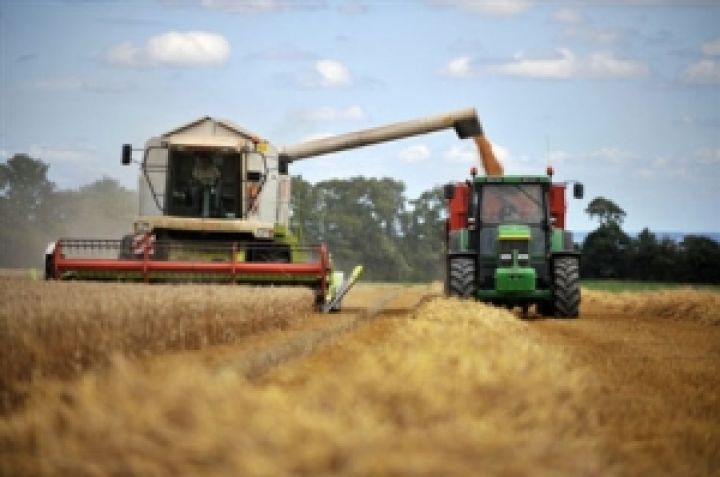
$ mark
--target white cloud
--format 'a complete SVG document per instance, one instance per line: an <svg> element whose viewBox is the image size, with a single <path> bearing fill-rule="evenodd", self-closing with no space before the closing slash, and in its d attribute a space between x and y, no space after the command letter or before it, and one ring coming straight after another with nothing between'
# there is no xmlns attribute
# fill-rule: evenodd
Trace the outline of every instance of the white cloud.
<svg viewBox="0 0 720 477"><path fill-rule="evenodd" d="M310 83L311 86L317 86L329 88L344 87L349 86L353 83L352 75L348 67L338 61L327 59L316 61L314 66L316 77Z"/></svg>
<svg viewBox="0 0 720 477"><path fill-rule="evenodd" d="M463 78L471 76L471 58L467 56L463 56L452 59L442 70L442 73L450 77Z"/></svg>
<svg viewBox="0 0 720 477"><path fill-rule="evenodd" d="M129 42L124 42L108 50L105 55L106 61L116 66L137 67L163 65L178 66L216 66L226 63L230 54L230 44L222 35L200 31L193 31L183 32L171 31L149 38L142 47Z"/></svg>
<svg viewBox="0 0 720 477"><path fill-rule="evenodd" d="M704 84L708 85L713 84L720 84L720 62L718 61L708 59L704 59L688 66L683 73L682 78L684 82L692 84Z"/></svg>
<svg viewBox="0 0 720 477"><path fill-rule="evenodd" d="M707 148L708 149L702 149L696 152L696 158L698 163L705 165L720 165L720 148L711 149Z"/></svg>
<svg viewBox="0 0 720 477"><path fill-rule="evenodd" d="M534 5L534 0L429 0L428 3L434 6L454 8L470 13L503 16L513 16L524 12Z"/></svg>
<svg viewBox="0 0 720 477"><path fill-rule="evenodd" d="M323 139L336 135L336 133L335 133L324 131L320 132L318 132L307 135L300 139L299 143L308 142L316 140Z"/></svg>
<svg viewBox="0 0 720 477"><path fill-rule="evenodd" d="M562 36L571 40L579 40L597 43L604 43L606 44L614 42L618 40L622 37L622 32L616 29L595 27L586 23L582 23L580 24L576 24L566 25L562 31Z"/></svg>
<svg viewBox="0 0 720 477"><path fill-rule="evenodd" d="M370 11L370 7L368 3L362 0L346 0L336 7L338 12L348 15L357 15L364 14Z"/></svg>
<svg viewBox="0 0 720 477"><path fill-rule="evenodd" d="M520 52L516 54L513 61L505 63L486 66L483 70L487 73L497 75L535 78L558 79L566 79L578 74L580 68L579 61L573 52L565 48L557 49L557 56L553 58L527 58L524 52Z"/></svg>
<svg viewBox="0 0 720 477"><path fill-rule="evenodd" d="M711 56L720 56L720 37L713 40L703 43L701 47L702 52L706 55Z"/></svg>
<svg viewBox="0 0 720 477"><path fill-rule="evenodd" d="M565 38L571 40L576 40L587 41L595 43L611 43L616 41L621 38L622 34L620 30L609 28L603 28L595 26L584 17L578 10L571 8L563 8L554 12L552 17L553 21L561 26L561 35Z"/></svg>
<svg viewBox="0 0 720 477"><path fill-rule="evenodd" d="M326 7L324 0L200 0L201 6L212 9L216 9L236 13L268 13L293 10L314 10Z"/></svg>
<svg viewBox="0 0 720 477"><path fill-rule="evenodd" d="M590 76L598 77L619 78L645 77L648 73L648 66L638 60L620 59L616 58L612 52L598 52L590 55L587 64L587 71Z"/></svg>
<svg viewBox="0 0 720 477"><path fill-rule="evenodd" d="M352 105L345 108L322 107L306 110L301 113L301 117L305 120L310 121L356 121L365 119L367 115L364 109L358 105Z"/></svg>
<svg viewBox="0 0 720 477"><path fill-rule="evenodd" d="M595 52L586 57L579 57L568 48L559 48L554 56L536 57L530 57L525 51L516 53L513 60L508 62L474 67L471 58L465 57L453 59L443 68L442 72L449 76L460 78L470 78L485 75L493 75L540 79L601 78L629 78L646 76L649 68L642 62L635 60L618 58L611 52Z"/></svg>
<svg viewBox="0 0 720 477"><path fill-rule="evenodd" d="M131 42L124 42L113 47L106 52L105 56L105 60L111 64L125 66L139 66L144 60L143 56L144 56L143 48L132 44Z"/></svg>
<svg viewBox="0 0 720 477"><path fill-rule="evenodd" d="M571 8L563 8L558 10L553 13L553 20L559 23L568 24L575 24L583 22L583 17L581 13L575 9Z"/></svg>
<svg viewBox="0 0 720 477"><path fill-rule="evenodd" d="M443 154L443 158L446 162L455 163L479 163L479 158L477 150L474 148L464 143L460 145L453 145Z"/></svg>
<svg viewBox="0 0 720 477"><path fill-rule="evenodd" d="M417 144L410 146L403 149L398 153L398 158L402 161L408 163L413 163L417 162L422 161L430 157L431 154L428 146L424 144Z"/></svg>

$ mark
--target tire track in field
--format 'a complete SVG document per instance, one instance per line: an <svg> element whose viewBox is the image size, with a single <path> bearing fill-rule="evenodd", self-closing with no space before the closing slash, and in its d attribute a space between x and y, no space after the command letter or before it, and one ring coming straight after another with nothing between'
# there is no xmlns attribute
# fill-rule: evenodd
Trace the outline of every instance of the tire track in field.
<svg viewBox="0 0 720 477"><path fill-rule="evenodd" d="M296 336L291 340L279 348L269 349L247 361L242 361L241 365L245 376L251 379L257 379L272 369L289 361L300 358L318 350L322 346L333 342L336 338L356 330L367 323L379 317L397 315L403 316L417 309L420 305L436 295L431 286L425 286L407 287L399 286L385 293L372 304L366 308L351 308L345 313L353 313L354 319L338 321L325 328ZM334 319L331 314L328 320Z"/></svg>
<svg viewBox="0 0 720 477"><path fill-rule="evenodd" d="M347 297L345 305L340 313L324 314L316 313L304 319L294 321L285 329L274 329L253 334L243 338L230 345L216 346L201 350L168 355L144 361L147 366L156 370L169 369L187 362L195 363L199 362L218 373L230 370L252 380L258 379L269 371L286 363L316 352L340 337L352 332L381 317L405 316L417 309L420 305L438 294L437 287L432 285L415 286L362 284Z"/></svg>

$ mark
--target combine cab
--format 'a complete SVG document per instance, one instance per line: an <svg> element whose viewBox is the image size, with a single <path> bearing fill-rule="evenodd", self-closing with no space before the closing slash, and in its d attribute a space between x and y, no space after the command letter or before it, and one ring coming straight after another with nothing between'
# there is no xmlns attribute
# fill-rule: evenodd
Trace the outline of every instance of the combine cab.
<svg viewBox="0 0 720 477"><path fill-rule="evenodd" d="M62 239L50 244L46 252L46 278L120 281L283 284L310 286L315 290L316 304L322 311L339 310L343 297L359 277L363 267L357 267L345 281L342 273L334 271L328 251L323 244L302 246L288 228L290 191L289 164L294 161L329 153L451 128L462 138L477 136L482 131L474 108L438 115L298 144L279 149L257 135L227 121L204 117L148 140L140 160L139 213L131 233L113 240ZM123 145L122 164L133 163L132 145Z"/></svg>
<svg viewBox="0 0 720 477"><path fill-rule="evenodd" d="M575 319L579 314L580 295L579 280L579 265L580 253L575 249L571 232L565 231L565 183L552 183L552 171L550 167L546 176L472 175L472 180L446 186L445 195L449 205L447 228L446 292L450 295L473 298L510 307L521 306L525 315L529 306L534 304L541 315ZM583 198L583 184L574 183L574 198Z"/></svg>

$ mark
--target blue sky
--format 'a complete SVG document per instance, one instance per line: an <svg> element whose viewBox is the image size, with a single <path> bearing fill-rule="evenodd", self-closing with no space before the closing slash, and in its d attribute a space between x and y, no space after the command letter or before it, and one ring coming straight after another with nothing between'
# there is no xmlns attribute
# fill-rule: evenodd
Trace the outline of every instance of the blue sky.
<svg viewBox="0 0 720 477"><path fill-rule="evenodd" d="M50 177L60 187L74 187L107 175L134 189L137 184L137 169L120 166L120 145L128 141L139 147L147 138L206 114L232 120L280 145L466 107L476 107L507 173L542 173L550 159L559 180L576 179L585 183L587 200L570 202L569 225L580 231L594 228L582 211L590 199L601 194L616 201L627 211L626 230L720 231L720 3L660 0L559 2L524 0L488 1L458 0L397 1L269 0L178 0L121 2L0 0L0 159L22 151L50 163ZM409 199L435 185L465 178L477 159L471 143L458 141L452 132L444 132L295 163L290 171L312 181L357 175L393 177L405 181Z"/></svg>

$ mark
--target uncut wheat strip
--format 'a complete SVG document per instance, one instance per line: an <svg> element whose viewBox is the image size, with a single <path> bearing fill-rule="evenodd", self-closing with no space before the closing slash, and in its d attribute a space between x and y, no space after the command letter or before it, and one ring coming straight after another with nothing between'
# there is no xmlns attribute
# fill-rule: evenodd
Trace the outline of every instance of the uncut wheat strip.
<svg viewBox="0 0 720 477"><path fill-rule="evenodd" d="M113 354L137 357L182 350L192 350L218 344L229 344L242 337L270 328L285 327L290 320L301 319L312 311L311 291L302 289L210 286L148 286L125 284L69 283L52 283L10 280L0 280L0 298L5 303L0 313L0 346L3 350L0 378L0 400L5 401L3 396L14 383L30 381L38 377L71 378L88 369L107 366Z"/></svg>
<svg viewBox="0 0 720 477"><path fill-rule="evenodd" d="M590 312L601 312L631 314L639 314L681 320L686 320L715 325L720 324L720 294L713 292L697 290L687 288L661 291L636 293L628 292L614 293L583 289L583 310Z"/></svg>

